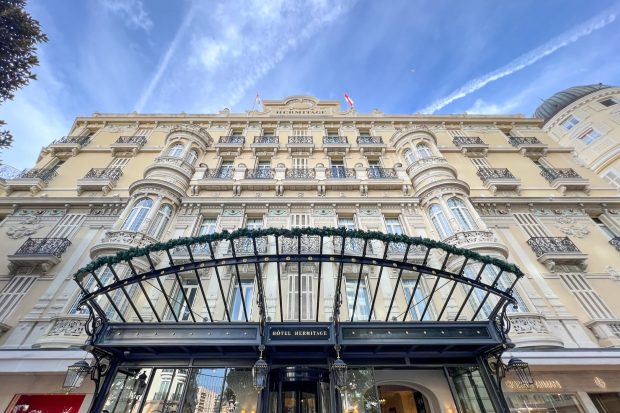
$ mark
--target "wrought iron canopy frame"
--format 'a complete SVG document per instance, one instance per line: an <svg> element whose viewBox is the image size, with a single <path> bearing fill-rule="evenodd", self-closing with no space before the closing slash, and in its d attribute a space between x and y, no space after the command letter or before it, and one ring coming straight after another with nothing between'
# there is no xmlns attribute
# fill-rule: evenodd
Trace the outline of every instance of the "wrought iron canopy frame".
<svg viewBox="0 0 620 413"><path fill-rule="evenodd" d="M255 230L241 229L232 233L224 232L189 238L181 238L100 258L78 271L73 277L83 291L81 303L88 307L94 320L89 333L94 344L108 325L139 323L145 326L196 323L243 325L234 321L257 324L262 342L266 324L321 322L333 323L336 343L340 341L341 324L365 326L379 323L392 326L420 320L457 325L465 321L495 324L501 340L493 340L497 343L505 341L506 327L503 320L507 305L515 302L511 294L516 283L523 274L516 266L501 260L425 238L334 228L309 228L288 230L270 228ZM239 289L242 307L241 320L231 318L230 295L225 293L225 280L241 286L242 272L247 278L248 270L257 289L253 297L259 317L252 317L246 305L243 289ZM301 315L302 268L306 265L314 266L317 290L313 299L316 305L311 311L311 321ZM284 316L282 284L283 272L291 272L297 285L297 321ZM268 314L264 272L271 265L276 267L277 285L277 308ZM319 319L327 276L335 279L331 319ZM415 282L407 299L405 312L393 313L396 297L408 274ZM369 311L362 318L358 316L361 286L367 289ZM207 280L214 283L211 290L223 304L219 306L220 321L212 307L214 300L207 299ZM379 318L376 313L377 297L382 294L388 310ZM388 298L381 288L381 281L389 280L391 270L394 285ZM189 299L182 280L192 280L196 287L194 299ZM443 304L432 309L433 299L442 288ZM372 271L375 285L361 283L367 271ZM347 302L348 315L342 311L343 289L353 303ZM422 278L427 287L421 300L415 291L422 291ZM474 266L476 275L464 273L467 266ZM155 263L166 259L169 265L158 268ZM351 283L355 283L355 296L351 299ZM412 308L418 308L417 320L412 315ZM186 314L183 318L179 307L185 307ZM326 265L332 265L332 272L325 271ZM103 279L101 271L108 271L108 276ZM489 278L486 268L493 268ZM460 293L454 294L460 285ZM449 302L453 306L447 311Z"/></svg>

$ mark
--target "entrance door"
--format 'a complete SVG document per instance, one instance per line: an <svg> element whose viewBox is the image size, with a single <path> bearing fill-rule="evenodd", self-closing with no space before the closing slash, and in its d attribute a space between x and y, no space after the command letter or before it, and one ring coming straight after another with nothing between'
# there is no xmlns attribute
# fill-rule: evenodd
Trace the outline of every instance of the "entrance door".
<svg viewBox="0 0 620 413"><path fill-rule="evenodd" d="M300 367L285 367L287 368L274 369L270 374L269 393L269 413L330 413L329 376L327 369L323 369Z"/></svg>

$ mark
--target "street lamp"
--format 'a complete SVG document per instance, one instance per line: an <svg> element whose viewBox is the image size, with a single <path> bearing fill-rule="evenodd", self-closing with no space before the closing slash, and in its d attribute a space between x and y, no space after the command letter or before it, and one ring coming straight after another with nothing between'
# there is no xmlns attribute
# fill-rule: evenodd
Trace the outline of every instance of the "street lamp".
<svg viewBox="0 0 620 413"><path fill-rule="evenodd" d="M63 389L68 392L81 386L82 383L86 375L91 372L92 368L85 360L80 360L75 363L67 368L67 370L63 386Z"/></svg>
<svg viewBox="0 0 620 413"><path fill-rule="evenodd" d="M266 385L269 370L269 366L263 358L264 344L259 346L260 353L260 357L254 365L252 369L253 381L253 385L256 390L259 394Z"/></svg>
<svg viewBox="0 0 620 413"><path fill-rule="evenodd" d="M515 372L521 384L528 386L534 384L529 364L518 358L512 357L509 361L506 367L506 370Z"/></svg>
<svg viewBox="0 0 620 413"><path fill-rule="evenodd" d="M341 346L338 344L334 346L337 354L337 358L332 364L331 369L334 379L334 383L336 387L342 390L346 387L347 383L347 366L345 362L340 358L340 352Z"/></svg>

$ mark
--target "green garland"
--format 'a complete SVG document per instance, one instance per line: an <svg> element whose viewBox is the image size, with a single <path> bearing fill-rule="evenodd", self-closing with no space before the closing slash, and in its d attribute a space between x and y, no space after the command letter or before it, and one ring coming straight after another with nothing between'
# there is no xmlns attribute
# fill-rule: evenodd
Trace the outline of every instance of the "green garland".
<svg viewBox="0 0 620 413"><path fill-rule="evenodd" d="M456 247L452 245L427 238L419 237L412 237L400 234L390 234L374 231L351 230L343 228L336 228L324 227L322 228L309 228L281 229L274 228L258 229L251 229L243 228L230 232L225 230L219 233L173 239L166 242L154 243L142 248L131 248L111 256L102 256L77 271L74 278L94 271L105 265L112 265L135 258L144 256L149 253L164 251L175 247L226 240L232 240L245 237L256 238L268 236L298 237L303 235L316 236L336 236L369 240L377 240L385 242L400 243L414 246L419 245L434 249L440 249L454 255L462 256L495 266L506 272L514 273L519 278L523 276L522 272L516 265L503 260L480 254L470 250Z"/></svg>

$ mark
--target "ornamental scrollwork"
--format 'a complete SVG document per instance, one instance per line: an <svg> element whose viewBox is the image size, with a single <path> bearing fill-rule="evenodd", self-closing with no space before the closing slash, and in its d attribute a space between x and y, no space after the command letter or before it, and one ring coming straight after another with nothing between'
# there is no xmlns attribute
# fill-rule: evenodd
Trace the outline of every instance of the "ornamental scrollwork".
<svg viewBox="0 0 620 413"><path fill-rule="evenodd" d="M12 225L7 229L6 234L9 238L13 239L17 239L28 236L34 235L37 231L43 227L41 223L41 219L37 216L27 216L19 222Z"/></svg>
<svg viewBox="0 0 620 413"><path fill-rule="evenodd" d="M518 315L510 315L512 333L516 335L521 334L543 333L545 334L549 333L549 329L543 319L538 316Z"/></svg>

